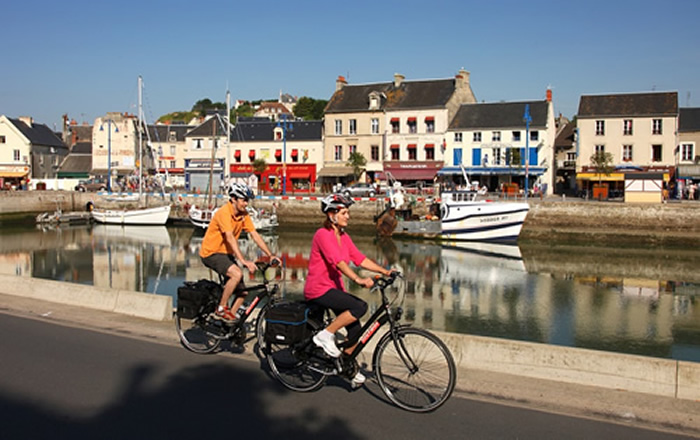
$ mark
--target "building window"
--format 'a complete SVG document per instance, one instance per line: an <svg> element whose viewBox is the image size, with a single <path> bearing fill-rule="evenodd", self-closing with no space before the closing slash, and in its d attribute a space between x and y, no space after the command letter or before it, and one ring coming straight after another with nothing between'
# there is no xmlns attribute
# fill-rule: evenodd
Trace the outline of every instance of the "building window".
<svg viewBox="0 0 700 440"><path fill-rule="evenodd" d="M576 153L574 152L570 152L566 154L566 160L571 162L575 162L576 160Z"/></svg>
<svg viewBox="0 0 700 440"><path fill-rule="evenodd" d="M372 118L371 121L371 133L374 134L379 134L379 119L377 118Z"/></svg>
<svg viewBox="0 0 700 440"><path fill-rule="evenodd" d="M681 160L684 161L692 161L693 159L693 155L694 145L692 144L681 144Z"/></svg>
<svg viewBox="0 0 700 440"><path fill-rule="evenodd" d="M400 160L400 152L399 145L397 144L392 144L390 150L391 148L391 160Z"/></svg>
<svg viewBox="0 0 700 440"><path fill-rule="evenodd" d="M6 137L4 135L0 135L0 144L5 144L6 142Z"/></svg>
<svg viewBox="0 0 700 440"><path fill-rule="evenodd" d="M357 146L355 145L349 145L348 150L348 154L351 155L357 152Z"/></svg>
<svg viewBox="0 0 700 440"><path fill-rule="evenodd" d="M392 129L392 133L399 133L399 118L392 118L390 122Z"/></svg>
<svg viewBox="0 0 700 440"><path fill-rule="evenodd" d="M161 169L163 168L163 162L162 160L158 160L158 168Z"/></svg>
<svg viewBox="0 0 700 440"><path fill-rule="evenodd" d="M408 160L417 160L417 149L415 144L413 144L408 146Z"/></svg>
<svg viewBox="0 0 700 440"><path fill-rule="evenodd" d="M521 132L519 131L513 131L512 134L512 141L515 142L519 142L521 139Z"/></svg>
<svg viewBox="0 0 700 440"><path fill-rule="evenodd" d="M349 122L349 134L353 135L357 133L357 120L355 119L350 119Z"/></svg>
<svg viewBox="0 0 700 440"><path fill-rule="evenodd" d="M482 133L480 132L474 132L473 135L473 142L481 142L482 140Z"/></svg>
<svg viewBox="0 0 700 440"><path fill-rule="evenodd" d="M170 156L175 156L177 152L177 149L175 145L171 145L170 148Z"/></svg>
<svg viewBox="0 0 700 440"><path fill-rule="evenodd" d="M177 133L175 132L169 132L168 135L168 142L177 142Z"/></svg>
<svg viewBox="0 0 700 440"><path fill-rule="evenodd" d="M334 156L334 160L337 161L342 161L342 145L336 145L335 147Z"/></svg>
<svg viewBox="0 0 700 440"><path fill-rule="evenodd" d="M623 161L628 162L632 161L633 159L633 146L631 145L623 145L623 152L622 157Z"/></svg>
<svg viewBox="0 0 700 440"><path fill-rule="evenodd" d="M426 145L425 150L425 159L428 160L435 160L435 149L433 145Z"/></svg>
<svg viewBox="0 0 700 440"><path fill-rule="evenodd" d="M601 120L597 120L595 123L595 134L598 135L604 135L605 133L605 121Z"/></svg>
<svg viewBox="0 0 700 440"><path fill-rule="evenodd" d="M434 119L430 118L426 118L425 122L426 124L426 132L429 133L434 133L435 131L435 124Z"/></svg>
<svg viewBox="0 0 700 440"><path fill-rule="evenodd" d="M493 148L492 150L493 160L493 164L496 165L501 165L501 149L499 148Z"/></svg>
<svg viewBox="0 0 700 440"><path fill-rule="evenodd" d="M407 123L408 128L408 132L413 134L417 133L417 125L416 118L408 118Z"/></svg>
<svg viewBox="0 0 700 440"><path fill-rule="evenodd" d="M605 153L605 146L603 145L595 145L595 154Z"/></svg>
<svg viewBox="0 0 700 440"><path fill-rule="evenodd" d="M631 119L627 119L623 121L623 135L632 135L633 133L633 124Z"/></svg>
<svg viewBox="0 0 700 440"><path fill-rule="evenodd" d="M652 146L652 162L661 162L662 160L662 145L656 144Z"/></svg>
<svg viewBox="0 0 700 440"><path fill-rule="evenodd" d="M281 163L283 158L282 157L282 150L278 149L275 152L275 158L276 162Z"/></svg>
<svg viewBox="0 0 700 440"><path fill-rule="evenodd" d="M461 143L463 138L463 134L461 132L459 133L455 132L457 133L454 133L454 142L459 142Z"/></svg>
<svg viewBox="0 0 700 440"><path fill-rule="evenodd" d="M202 149L202 139L195 139L194 142L195 144L194 149Z"/></svg>
<svg viewBox="0 0 700 440"><path fill-rule="evenodd" d="M663 134L662 133L662 120L660 119L653 119L652 122L652 134L657 135Z"/></svg>
<svg viewBox="0 0 700 440"><path fill-rule="evenodd" d="M342 120L335 119L335 135L342 135Z"/></svg>
<svg viewBox="0 0 700 440"><path fill-rule="evenodd" d="M177 161L173 160L171 161L170 162L170 168L175 168L176 166L176 162Z"/></svg>
<svg viewBox="0 0 700 440"><path fill-rule="evenodd" d="M536 130L530 132L530 141L532 141L537 142L539 139L539 132Z"/></svg>
<svg viewBox="0 0 700 440"><path fill-rule="evenodd" d="M492 132L492 141L495 142L500 142L501 140L501 132L499 131L496 131Z"/></svg>
<svg viewBox="0 0 700 440"><path fill-rule="evenodd" d="M379 146L377 145L372 145L371 148L371 160L374 161L379 161Z"/></svg>
<svg viewBox="0 0 700 440"><path fill-rule="evenodd" d="M249 153L249 159L251 163L255 161L256 155L256 154L255 150L250 150Z"/></svg>
<svg viewBox="0 0 700 440"><path fill-rule="evenodd" d="M13 160L16 162L20 161L20 150L18 149L14 149L13 152Z"/></svg>

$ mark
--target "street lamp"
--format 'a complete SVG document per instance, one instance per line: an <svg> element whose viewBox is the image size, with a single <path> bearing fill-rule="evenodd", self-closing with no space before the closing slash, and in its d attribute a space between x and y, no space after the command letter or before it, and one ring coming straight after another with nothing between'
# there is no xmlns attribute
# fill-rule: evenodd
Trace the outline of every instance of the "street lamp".
<svg viewBox="0 0 700 440"><path fill-rule="evenodd" d="M115 125L115 133L119 132L118 128L117 123L110 118L109 117L106 121L108 125L108 168L107 166L108 172L108 177L107 188L109 193L111 193L111 162L112 164L111 157L111 131L112 133L111 126L113 122ZM100 125L100 131L104 131L103 125ZM103 124L105 121L103 119Z"/></svg>
<svg viewBox="0 0 700 440"><path fill-rule="evenodd" d="M526 124L526 137L525 160L525 198L527 199L528 192L529 188L529 136L529 125L532 120L530 113L530 109L529 104L526 104L523 118Z"/></svg>
<svg viewBox="0 0 700 440"><path fill-rule="evenodd" d="M283 178L282 195L286 195L287 178L286 161L286 136L287 130L293 131L293 127L292 122L287 122L287 115L288 114L284 113L281 115L282 119L282 125L278 120L277 126L283 128L283 163L282 161Z"/></svg>

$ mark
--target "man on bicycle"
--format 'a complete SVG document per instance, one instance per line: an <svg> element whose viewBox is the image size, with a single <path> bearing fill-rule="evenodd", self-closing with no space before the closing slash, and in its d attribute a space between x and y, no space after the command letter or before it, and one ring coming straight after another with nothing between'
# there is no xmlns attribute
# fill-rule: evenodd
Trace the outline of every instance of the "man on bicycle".
<svg viewBox="0 0 700 440"><path fill-rule="evenodd" d="M236 296L230 309L228 303L230 298L242 279L243 273L240 265L248 269L252 274L256 269L254 262L246 260L238 245L238 240L242 231L247 232L250 237L263 252L272 259L280 260L270 250L256 230L246 208L250 199L254 198L253 192L247 185L231 181L227 186L227 191L230 199L228 203L217 210L208 227L201 246L200 256L204 265L221 275L228 277L219 305L212 317L231 323L236 320L236 312L243 302L247 294L242 287L236 290Z"/></svg>

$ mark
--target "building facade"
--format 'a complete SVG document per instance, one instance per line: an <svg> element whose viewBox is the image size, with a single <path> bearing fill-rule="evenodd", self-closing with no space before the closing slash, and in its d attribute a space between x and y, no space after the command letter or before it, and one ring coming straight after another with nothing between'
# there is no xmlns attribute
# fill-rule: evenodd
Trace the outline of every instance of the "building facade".
<svg viewBox="0 0 700 440"><path fill-rule="evenodd" d="M461 69L455 78L433 80L407 81L403 75L395 74L392 82L357 85L349 85L341 75L336 82L336 89L325 110L323 167L319 173L327 187L334 183L348 183L355 178L352 167L348 165L352 153L360 153L366 159L365 174L361 179L374 180L388 174L405 183L431 181L444 163L442 147L447 126L462 103L472 103L476 100L469 81L469 72Z"/></svg>
<svg viewBox="0 0 700 440"><path fill-rule="evenodd" d="M447 166L439 173L444 176L466 174L470 182L478 182L480 187L486 186L490 191L498 190L505 184L517 184L519 190L526 186L530 189L536 186L546 192L552 188L554 179L554 143L556 132L551 94L548 90L547 100L503 103L483 103L462 105L450 125L446 138L445 161Z"/></svg>

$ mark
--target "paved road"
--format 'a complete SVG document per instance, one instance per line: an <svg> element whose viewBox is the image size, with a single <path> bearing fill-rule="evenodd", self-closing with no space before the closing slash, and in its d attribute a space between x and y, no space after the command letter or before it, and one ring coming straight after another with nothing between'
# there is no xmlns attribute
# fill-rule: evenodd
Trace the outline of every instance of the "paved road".
<svg viewBox="0 0 700 440"><path fill-rule="evenodd" d="M344 381L334 380L321 390L310 394L299 394L285 390L265 373L260 362L251 361L251 357L225 353L209 356L194 355L180 347L0 313L0 371L0 436L4 439L116 439L199 438L211 436L298 439L320 438L347 439L503 439L508 438L531 439L679 439L688 437L584 418L580 418L455 396L439 410L430 414L418 415L399 410L387 402L373 382L359 391L351 391Z"/></svg>

